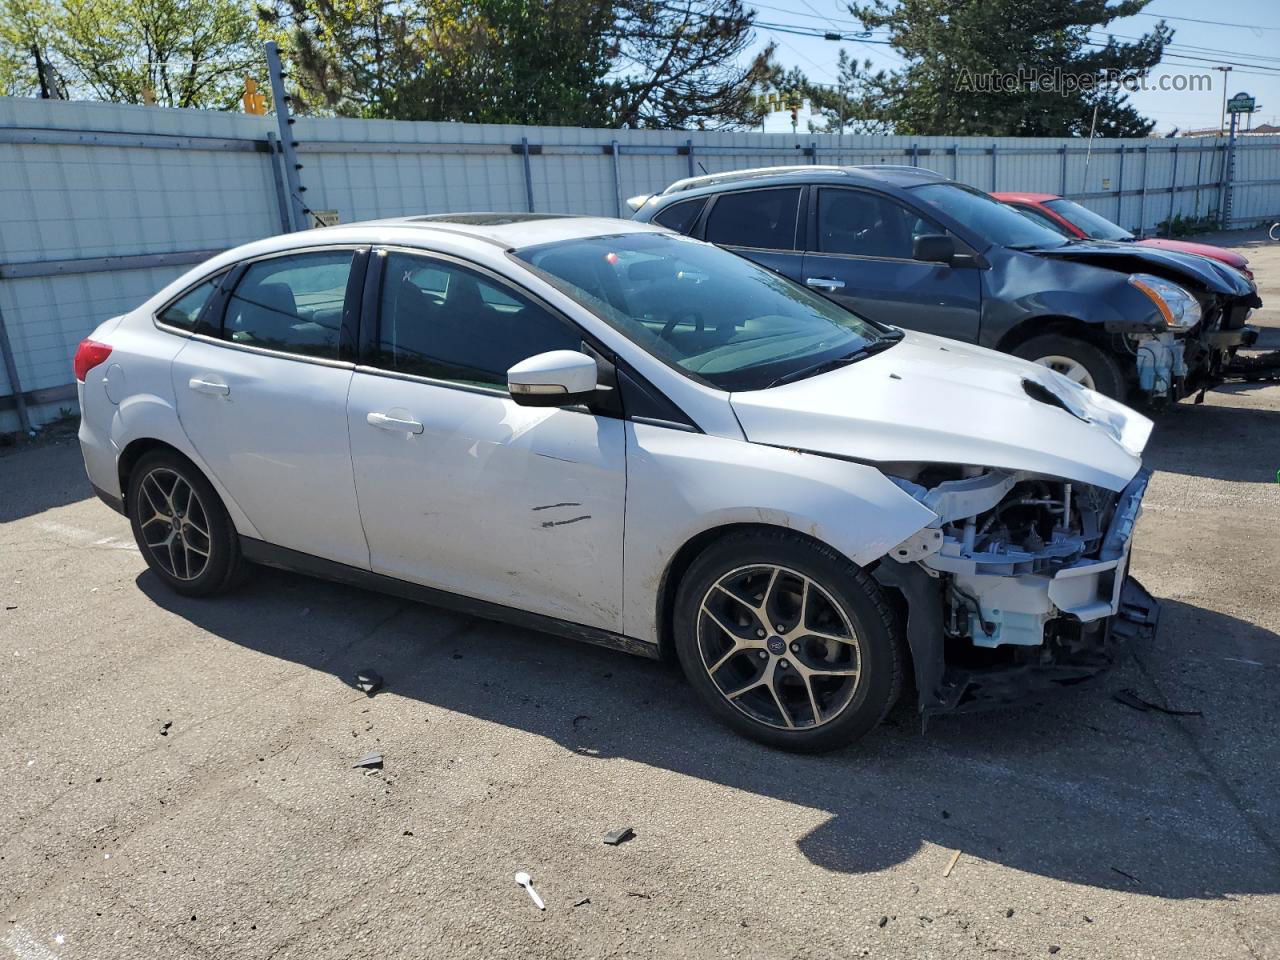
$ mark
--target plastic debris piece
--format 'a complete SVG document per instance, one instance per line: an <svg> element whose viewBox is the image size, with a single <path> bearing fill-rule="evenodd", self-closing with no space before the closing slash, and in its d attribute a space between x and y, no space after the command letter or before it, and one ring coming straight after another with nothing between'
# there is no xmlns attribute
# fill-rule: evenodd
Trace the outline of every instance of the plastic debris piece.
<svg viewBox="0 0 1280 960"><path fill-rule="evenodd" d="M961 850L956 850L944 870L942 876L945 878L949 877L952 871L956 865L961 855Z"/></svg>
<svg viewBox="0 0 1280 960"><path fill-rule="evenodd" d="M383 685L383 678L376 672L370 669L363 669L357 672L355 684L356 688L364 692L367 696L372 697Z"/></svg>
<svg viewBox="0 0 1280 960"><path fill-rule="evenodd" d="M545 910L545 904L541 898L533 887L530 875L526 871L521 871L515 874L515 882L525 888L528 894L536 906L539 910Z"/></svg>
<svg viewBox="0 0 1280 960"><path fill-rule="evenodd" d="M635 836L633 828L628 826L616 829L609 832L605 835L603 842L606 844L616 846L625 842Z"/></svg>
<svg viewBox="0 0 1280 960"><path fill-rule="evenodd" d="M353 768L382 769L383 765L383 755L379 753L369 753L353 764Z"/></svg>
<svg viewBox="0 0 1280 960"><path fill-rule="evenodd" d="M591 904L591 897L586 897L574 903L573 905L575 908L578 907Z"/></svg>
<svg viewBox="0 0 1280 960"><path fill-rule="evenodd" d="M158 733L162 736L168 736L168 732L172 725L172 721L165 721L162 725Z"/></svg>

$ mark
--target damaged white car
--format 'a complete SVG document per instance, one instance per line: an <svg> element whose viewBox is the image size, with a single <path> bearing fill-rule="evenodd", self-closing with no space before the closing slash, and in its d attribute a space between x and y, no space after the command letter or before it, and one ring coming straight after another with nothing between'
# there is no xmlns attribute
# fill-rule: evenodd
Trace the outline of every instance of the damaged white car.
<svg viewBox="0 0 1280 960"><path fill-rule="evenodd" d="M1127 573L1133 533L1148 475L1140 464L1151 421L1045 368L986 350L872 323L751 261L645 224L599 219L473 213L383 221L274 238L227 252L188 273L131 313L105 322L77 351L85 466L98 495L127 516L153 574L181 593L215 594L252 575L253 563L285 567L655 657L674 655L709 709L744 734L792 750L827 750L866 734L908 688L923 716L1009 699L1097 674L1126 641L1151 635L1158 606Z"/></svg>

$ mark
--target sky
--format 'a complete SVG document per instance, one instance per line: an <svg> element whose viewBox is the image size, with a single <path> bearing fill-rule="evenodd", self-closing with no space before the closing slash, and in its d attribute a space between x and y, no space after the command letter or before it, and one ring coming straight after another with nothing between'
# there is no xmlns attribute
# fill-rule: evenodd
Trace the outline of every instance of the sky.
<svg viewBox="0 0 1280 960"><path fill-rule="evenodd" d="M1142 15L1116 20L1101 31L1122 38L1136 38L1165 17L1175 36L1162 64L1152 72L1150 83L1167 74L1209 75L1208 86L1194 91L1148 90L1130 94L1130 102L1156 123L1156 133L1217 126L1222 112L1223 76L1214 66L1235 64L1225 83L1228 97L1242 91L1252 94L1260 105L1252 123L1280 123L1280 4L1274 0L1233 0L1229 3L1208 4L1201 0L1152 0ZM861 28L849 13L846 0L747 0L757 12L755 51L770 41L777 43L776 59L785 67L798 66L815 82L834 83L838 80L836 60L842 46L859 59L870 58L874 69L891 69L901 64L901 59L891 47L846 41L839 42L790 33L780 27L851 33ZM766 118L766 132L788 132L791 128L789 112L778 112ZM801 110L799 129L807 132L807 113Z"/></svg>

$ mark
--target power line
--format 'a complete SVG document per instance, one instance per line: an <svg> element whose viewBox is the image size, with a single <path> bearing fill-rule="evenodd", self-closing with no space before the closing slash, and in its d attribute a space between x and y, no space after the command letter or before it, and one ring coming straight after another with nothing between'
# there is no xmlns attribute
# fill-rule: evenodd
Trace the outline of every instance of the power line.
<svg viewBox="0 0 1280 960"><path fill-rule="evenodd" d="M1253 24L1246 24L1211 20L1143 12L1134 14L1164 20L1173 20L1218 26L1242 28L1252 30L1267 30L1271 31L1280 30L1280 27L1270 27Z"/></svg>

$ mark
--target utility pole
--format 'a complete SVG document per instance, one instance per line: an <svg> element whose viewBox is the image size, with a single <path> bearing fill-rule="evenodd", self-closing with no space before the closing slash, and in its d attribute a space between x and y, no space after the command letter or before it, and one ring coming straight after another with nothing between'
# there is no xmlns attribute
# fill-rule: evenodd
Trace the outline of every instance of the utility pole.
<svg viewBox="0 0 1280 960"><path fill-rule="evenodd" d="M1227 73L1231 72L1233 68L1230 66L1216 66L1212 68L1222 72L1223 78L1222 105L1219 132L1221 136L1225 130L1226 118L1227 83Z"/></svg>

